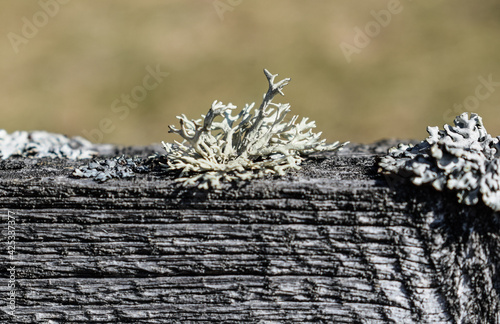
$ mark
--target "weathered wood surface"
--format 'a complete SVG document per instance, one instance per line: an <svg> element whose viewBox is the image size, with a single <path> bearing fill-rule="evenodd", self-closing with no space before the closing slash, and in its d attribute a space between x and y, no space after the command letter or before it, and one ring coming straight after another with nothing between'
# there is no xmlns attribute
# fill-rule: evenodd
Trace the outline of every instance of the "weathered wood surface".
<svg viewBox="0 0 500 324"><path fill-rule="evenodd" d="M279 178L254 181L237 187L228 186L221 192L186 191L176 186L170 177L158 173L142 174L131 180L113 180L100 184L88 179L71 178L72 167L83 162L43 159L33 160L13 159L0 162L0 203L5 243L8 211L15 216L16 229L14 261L9 260L6 247L0 255L4 268L16 266L16 317L8 316L8 272L2 271L0 323L243 323L499 323L500 247L498 216L483 206L468 207L457 204L453 196L387 179L377 174L376 159L388 146L380 143L376 146L351 146L342 152L308 160L301 171Z"/></svg>

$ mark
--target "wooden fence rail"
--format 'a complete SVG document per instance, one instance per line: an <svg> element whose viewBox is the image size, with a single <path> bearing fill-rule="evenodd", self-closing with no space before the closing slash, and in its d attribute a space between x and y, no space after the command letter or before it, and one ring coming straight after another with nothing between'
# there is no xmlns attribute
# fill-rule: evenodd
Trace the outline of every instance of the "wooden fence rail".
<svg viewBox="0 0 500 324"><path fill-rule="evenodd" d="M384 143L363 146L350 145L344 151L319 155L306 161L301 170L280 178L270 178L237 185L226 185L222 191L186 190L178 187L170 176L157 172L138 174L133 179L114 179L104 183L70 177L73 167L82 165L81 161L46 159L9 159L0 162L0 201L3 247L0 257L3 264L0 306L0 323L289 323L499 323L500 245L498 215L483 206L470 207L458 204L454 196L424 187L415 187L402 180L385 178L377 173L377 157L389 147ZM116 153L148 153L152 147L132 150L116 149ZM9 220L16 230L13 240L7 241ZM15 251L10 260L8 246L15 244ZM8 287L13 270L15 287ZM15 298L9 295L14 288Z"/></svg>

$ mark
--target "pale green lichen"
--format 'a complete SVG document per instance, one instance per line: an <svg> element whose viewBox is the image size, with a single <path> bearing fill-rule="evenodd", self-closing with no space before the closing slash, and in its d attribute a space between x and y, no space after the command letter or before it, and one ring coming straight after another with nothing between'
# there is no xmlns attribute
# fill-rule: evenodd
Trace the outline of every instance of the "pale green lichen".
<svg viewBox="0 0 500 324"><path fill-rule="evenodd" d="M450 190L455 192L459 202L468 205L475 205L481 200L488 206L496 211L500 211L500 137L493 137L487 132L479 115L472 113L469 119L468 113L464 113L454 119L454 126L444 124L444 129L440 130L436 127L428 127L429 138L414 146L402 144L389 150L389 155L383 157L379 163L382 173L403 175L408 178L416 185L430 184L438 191Z"/></svg>
<svg viewBox="0 0 500 324"><path fill-rule="evenodd" d="M276 104L271 101L277 93L283 94L282 89L290 82L289 77L275 84L276 75L264 70L269 83L269 88L260 107L251 113L255 103L248 104L236 115L230 114L236 107L230 103L225 106L222 102L214 101L206 116L198 120L190 120L184 115L178 117L180 121L180 130L170 125L170 132L180 135L185 141L172 144L163 142L166 152L167 160L166 169L181 171L180 176L177 180L185 186L196 186L202 189L221 188L221 181L245 180L262 177L268 174L284 175L287 169L300 169L300 163L311 153L323 151L331 151L340 149L348 142L341 144L337 142L328 145L320 139L321 133L313 133L312 129L316 127L315 122L304 118L297 124L298 116L293 116L289 121L285 121L286 114L290 111L290 104ZM218 116L222 116L222 121L214 121Z"/></svg>
<svg viewBox="0 0 500 324"><path fill-rule="evenodd" d="M51 133L44 131L16 131L9 134L5 129L0 129L0 159L7 159L11 157L36 158L41 158L45 157L54 158L65 158L73 160L91 158L98 155L93 144L81 137L74 137L70 138L61 134Z"/></svg>

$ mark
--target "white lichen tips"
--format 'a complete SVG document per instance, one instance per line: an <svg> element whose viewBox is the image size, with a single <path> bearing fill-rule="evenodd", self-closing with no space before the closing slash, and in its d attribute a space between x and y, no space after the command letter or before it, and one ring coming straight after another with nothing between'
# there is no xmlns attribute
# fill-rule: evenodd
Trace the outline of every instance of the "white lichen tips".
<svg viewBox="0 0 500 324"><path fill-rule="evenodd" d="M305 156L315 152L340 149L344 144L338 142L328 145L320 137L321 133L312 133L315 123L305 118L296 124L298 116L293 116L289 121L285 121L286 114L290 111L290 104L276 104L271 101L277 93L283 94L282 89L290 82L289 77L275 84L276 75L264 70L269 83L269 88L259 108L252 113L255 104L248 104L236 115L231 114L237 107L230 103L225 106L222 102L214 101L206 116L198 120L190 120L184 115L177 117L180 121L180 130L171 125L169 132L179 134L185 141L172 144L163 142L166 152L168 170L181 170L179 181L185 186L197 186L204 189L221 187L221 181L245 180L262 177L267 174L283 175L287 169L298 169ZM222 117L220 121L216 121L216 117Z"/></svg>
<svg viewBox="0 0 500 324"><path fill-rule="evenodd" d="M427 131L430 135L427 139L414 146L402 144L389 150L389 155L381 159L380 164L382 172L387 174L392 173L409 177L415 185L430 184L439 191L446 189L456 192L459 202L469 205L477 204L480 198L488 206L496 211L500 211L500 152L499 137L493 138L487 132L483 125L481 117L476 114L472 113L469 120L468 113L464 113L454 119L455 126L445 125L443 130L439 130L438 127L428 127Z"/></svg>

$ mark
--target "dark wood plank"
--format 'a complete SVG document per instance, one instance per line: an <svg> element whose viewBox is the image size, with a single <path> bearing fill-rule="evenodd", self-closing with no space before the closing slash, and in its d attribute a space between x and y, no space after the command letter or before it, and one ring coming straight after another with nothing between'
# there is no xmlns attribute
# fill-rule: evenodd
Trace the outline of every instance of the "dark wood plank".
<svg viewBox="0 0 500 324"><path fill-rule="evenodd" d="M138 175L132 179L115 179L101 184L88 179L70 178L71 170L83 162L45 159L14 159L0 162L0 202L4 232L7 224L7 212L15 215L16 231L14 260L9 260L6 248L0 256L2 264L16 268L15 319L8 314L8 286L1 285L0 322L25 323L125 323L160 323L241 322L264 323L302 322L319 323L498 323L499 303L500 244L498 216L483 206L468 207L458 204L452 195L410 185L403 180L384 178L377 173L376 158L388 146L380 143L373 146L351 146L339 153L321 155L306 161L302 170L283 177L258 180L209 192L178 188L171 176L156 172ZM151 147L127 151L147 154ZM3 271L1 279L7 283L9 272Z"/></svg>

